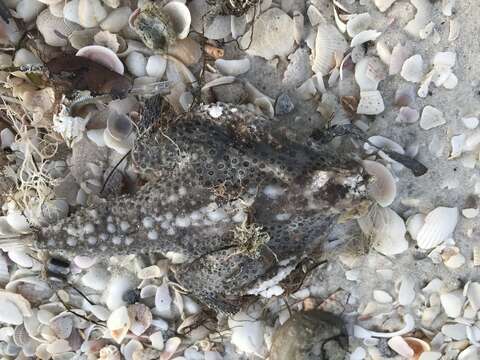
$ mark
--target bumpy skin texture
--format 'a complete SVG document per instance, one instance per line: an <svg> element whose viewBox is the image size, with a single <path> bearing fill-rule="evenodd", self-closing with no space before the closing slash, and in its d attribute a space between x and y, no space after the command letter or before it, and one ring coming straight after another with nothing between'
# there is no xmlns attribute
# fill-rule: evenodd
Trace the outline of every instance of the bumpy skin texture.
<svg viewBox="0 0 480 360"><path fill-rule="evenodd" d="M208 305L225 312L235 312L238 298L256 281L275 274L280 262L296 263L315 249L326 238L341 212L363 200L363 194L358 190L362 180L356 167L331 152L301 145L274 134L270 127L273 120L255 115L244 108L219 104L210 106L183 116L153 132L147 140L139 142L133 154L134 160L147 182L135 195L105 201L94 208L81 210L55 226L41 230L39 237L39 246L80 254L91 253L110 255L122 253L159 252L168 256L175 254L185 261L175 269L178 282ZM241 229L257 227L269 240L257 248L255 254L245 252L239 242Z"/></svg>

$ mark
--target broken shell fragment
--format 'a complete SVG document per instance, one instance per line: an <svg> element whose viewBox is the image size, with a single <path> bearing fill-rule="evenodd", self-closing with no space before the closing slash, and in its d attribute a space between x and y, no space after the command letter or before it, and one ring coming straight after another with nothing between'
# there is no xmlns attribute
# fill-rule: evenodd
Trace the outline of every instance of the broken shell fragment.
<svg viewBox="0 0 480 360"><path fill-rule="evenodd" d="M375 4L379 10L379 11L384 12L389 9L396 0L375 0Z"/></svg>
<svg viewBox="0 0 480 360"><path fill-rule="evenodd" d="M383 99L381 93L377 90L373 91L362 91L360 94L360 100L357 109L357 114L376 115L382 113L385 109Z"/></svg>
<svg viewBox="0 0 480 360"><path fill-rule="evenodd" d="M407 124L411 124L417 122L420 116L418 110L410 108L411 107L405 106L400 108L399 112L396 119L397 122Z"/></svg>
<svg viewBox="0 0 480 360"><path fill-rule="evenodd" d="M430 212L425 219L425 223L419 232L416 240L419 247L423 249L430 249L440 244L449 238L454 232L458 219L458 212L457 208L438 207Z"/></svg>
<svg viewBox="0 0 480 360"><path fill-rule="evenodd" d="M119 345L125 337L131 325L131 321L126 307L122 306L112 312L109 317L107 321L107 326L110 331L112 337Z"/></svg>
<svg viewBox="0 0 480 360"><path fill-rule="evenodd" d="M405 60L402 67L400 75L406 80L414 83L418 83L422 80L423 74L423 60L421 55L417 54Z"/></svg>
<svg viewBox="0 0 480 360"><path fill-rule="evenodd" d="M415 37L420 38L421 31L428 25L432 16L433 12L432 5L429 0L410 0L411 4L415 7L417 11L414 18L406 25L405 30L406 32Z"/></svg>
<svg viewBox="0 0 480 360"><path fill-rule="evenodd" d="M362 161L362 165L367 173L372 176L372 181L370 181L367 187L369 195L375 199L380 206L385 207L389 206L395 198L396 194L396 184L394 179L389 170L385 166L378 162L369 160Z"/></svg>
<svg viewBox="0 0 480 360"><path fill-rule="evenodd" d="M68 43L67 37L72 34L74 30L79 30L80 26L69 21L65 19L57 17L51 14L50 10L46 9L39 14L37 18L36 23L38 30L42 35L44 39L46 44L53 46L66 46Z"/></svg>
<svg viewBox="0 0 480 360"><path fill-rule="evenodd" d="M437 127L446 123L446 121L443 116L443 114L441 111L434 107L428 105L424 107L420 120L420 127L425 130L428 130Z"/></svg>
<svg viewBox="0 0 480 360"><path fill-rule="evenodd" d="M249 71L250 67L250 60L247 58L237 60L232 60L216 59L215 64L216 68L224 75L229 76L236 76L240 75Z"/></svg>
<svg viewBox="0 0 480 360"><path fill-rule="evenodd" d="M190 12L187 6L181 2L177 1L171 1L162 8L162 12L168 16L174 30L178 39L184 39L188 36L190 29L191 21L191 17Z"/></svg>
<svg viewBox="0 0 480 360"><path fill-rule="evenodd" d="M407 45L403 45L399 43L392 49L392 53L390 59L389 70L389 74L392 75L398 74L401 70L404 62L410 55L410 50L408 46Z"/></svg>
<svg viewBox="0 0 480 360"><path fill-rule="evenodd" d="M110 49L103 46L96 45L92 45L81 48L75 55L87 58L102 65L115 72L123 76L124 70L124 66L122 62L114 52Z"/></svg>
<svg viewBox="0 0 480 360"><path fill-rule="evenodd" d="M339 57L343 58L343 56L348 47L344 36L339 32L335 26L325 24L318 27L315 43L315 49L312 64L312 69L315 74L327 75L331 69L335 66L335 57Z"/></svg>
<svg viewBox="0 0 480 360"><path fill-rule="evenodd" d="M382 33L375 30L365 30L356 35L355 35L350 44L350 47L355 47L363 44L370 41L375 41L381 34Z"/></svg>

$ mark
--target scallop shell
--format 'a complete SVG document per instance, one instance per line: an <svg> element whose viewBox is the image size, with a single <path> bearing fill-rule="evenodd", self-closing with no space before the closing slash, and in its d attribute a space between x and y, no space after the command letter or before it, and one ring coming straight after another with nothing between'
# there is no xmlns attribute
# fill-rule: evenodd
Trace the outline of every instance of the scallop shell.
<svg viewBox="0 0 480 360"><path fill-rule="evenodd" d="M317 74L327 75L335 65L335 56L339 57L343 57L344 54L348 47L344 36L339 32L335 26L327 24L319 25L315 42L315 50L312 65L312 69L316 75Z"/></svg>
<svg viewBox="0 0 480 360"><path fill-rule="evenodd" d="M215 64L216 68L224 75L231 76L236 76L240 75L249 71L250 67L250 60L247 58L237 60L232 60L216 59Z"/></svg>
<svg viewBox="0 0 480 360"><path fill-rule="evenodd" d="M369 183L367 187L369 195L375 199L380 206L385 207L389 206L394 200L397 192L396 187L396 183L393 177L390 172L385 166L378 162L369 160L362 161L362 165L367 173L373 177L373 181Z"/></svg>
<svg viewBox="0 0 480 360"><path fill-rule="evenodd" d="M163 6L162 10L169 18L178 39L185 39L188 35L190 30L191 20L191 16L188 7L184 4L178 1L172 1Z"/></svg>
<svg viewBox="0 0 480 360"><path fill-rule="evenodd" d="M389 208L384 208L376 206L365 216L357 220L363 232L371 241L373 248L384 255L391 256L401 253L407 250L408 246L408 242L405 238L406 230L405 224L402 218L395 212Z"/></svg>
<svg viewBox="0 0 480 360"><path fill-rule="evenodd" d="M428 130L437 127L446 123L446 121L443 116L443 113L439 110L434 107L428 105L424 107L420 120L420 127L425 130Z"/></svg>
<svg viewBox="0 0 480 360"><path fill-rule="evenodd" d="M74 30L79 30L80 26L62 18L57 17L51 14L50 10L46 9L39 14L36 21L37 28L44 38L45 42L49 45L54 46L66 46L68 43L68 36L72 34Z"/></svg>
<svg viewBox="0 0 480 360"><path fill-rule="evenodd" d="M401 72L401 76L406 80L414 83L418 83L422 80L423 76L423 60L421 55L417 54L407 59L406 59L402 66Z"/></svg>
<svg viewBox="0 0 480 360"><path fill-rule="evenodd" d="M426 216L424 224L418 234L417 241L418 246L423 249L430 249L440 244L449 238L453 234L458 220L458 212L457 208L438 207L432 211Z"/></svg>
<svg viewBox="0 0 480 360"><path fill-rule="evenodd" d="M352 41L351 39L350 47L355 47L363 44L370 41L375 41L382 33L375 30L364 30L353 37Z"/></svg>
<svg viewBox="0 0 480 360"><path fill-rule="evenodd" d="M385 109L383 99L381 93L377 90L373 91L362 91L360 94L360 100L357 109L357 114L376 115L382 113Z"/></svg>
<svg viewBox="0 0 480 360"><path fill-rule="evenodd" d="M92 45L81 48L75 55L85 57L102 65L117 73L122 75L124 72L124 67L122 61L118 57L112 50L102 46L96 45Z"/></svg>
<svg viewBox="0 0 480 360"><path fill-rule="evenodd" d="M107 12L100 1L101 0L79 0L78 11L79 23L82 27L87 28L92 28L98 26L107 16Z"/></svg>
<svg viewBox="0 0 480 360"><path fill-rule="evenodd" d="M433 7L429 0L410 0L411 4L415 7L417 11L415 17L405 26L405 31L411 35L416 37L420 37L421 31L430 23L433 12Z"/></svg>
<svg viewBox="0 0 480 360"><path fill-rule="evenodd" d="M100 29L108 31L114 33L120 32L123 28L127 26L129 18L133 11L128 6L124 6L116 9L109 13L105 19L100 23Z"/></svg>

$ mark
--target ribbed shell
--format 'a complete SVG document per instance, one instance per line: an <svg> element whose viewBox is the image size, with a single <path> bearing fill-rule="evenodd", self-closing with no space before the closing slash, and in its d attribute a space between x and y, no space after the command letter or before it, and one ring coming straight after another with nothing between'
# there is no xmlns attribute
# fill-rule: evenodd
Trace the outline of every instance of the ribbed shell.
<svg viewBox="0 0 480 360"><path fill-rule="evenodd" d="M335 65L335 54L343 56L348 47L348 45L343 35L339 32L335 26L331 25L319 25L315 43L315 55L312 64L312 69L316 74L320 73L325 76Z"/></svg>
<svg viewBox="0 0 480 360"><path fill-rule="evenodd" d="M66 46L68 43L68 37L76 30L82 29L79 25L71 22L63 18L57 17L51 14L50 10L46 9L40 13L36 20L36 24L39 31L43 36L45 41L48 45L55 46Z"/></svg>

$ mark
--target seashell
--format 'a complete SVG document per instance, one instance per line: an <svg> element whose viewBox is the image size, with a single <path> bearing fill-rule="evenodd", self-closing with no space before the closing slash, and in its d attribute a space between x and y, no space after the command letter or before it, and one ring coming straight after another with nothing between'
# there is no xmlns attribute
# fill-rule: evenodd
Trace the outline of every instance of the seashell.
<svg viewBox="0 0 480 360"><path fill-rule="evenodd" d="M444 250L442 253L442 258L445 266L452 269L457 269L464 265L466 261L465 257L460 253L459 252L458 248L453 249L455 250L449 251Z"/></svg>
<svg viewBox="0 0 480 360"><path fill-rule="evenodd" d="M423 74L423 60L421 55L417 54L405 60L402 67L400 75L406 80L411 82L418 83L422 80Z"/></svg>
<svg viewBox="0 0 480 360"><path fill-rule="evenodd" d="M45 3L35 0L22 0L18 2L16 8L16 12L19 18L20 18L26 23L33 21L40 13L45 7Z"/></svg>
<svg viewBox="0 0 480 360"><path fill-rule="evenodd" d="M376 44L376 48L378 56L382 61L387 67L390 63L392 54L386 43L380 40Z"/></svg>
<svg viewBox="0 0 480 360"><path fill-rule="evenodd" d="M417 236L417 243L420 248L425 249L430 249L440 244L451 236L454 230L458 220L458 212L457 208L438 207L428 214L425 219L425 223L422 227Z"/></svg>
<svg viewBox="0 0 480 360"><path fill-rule="evenodd" d="M293 14L293 31L294 39L297 44L301 44L304 38L305 31L304 26L304 17L302 13L298 11L294 11ZM232 38L237 38L233 36L233 26L232 29Z"/></svg>
<svg viewBox="0 0 480 360"><path fill-rule="evenodd" d="M96 266L88 269L88 271L82 276L81 280L84 285L95 290L100 291L104 291L107 286L110 276L109 272L105 269L101 267Z"/></svg>
<svg viewBox="0 0 480 360"><path fill-rule="evenodd" d="M164 342L163 336L161 330L150 335L149 338L151 342L153 348L161 351L162 350L163 350L165 345Z"/></svg>
<svg viewBox="0 0 480 360"><path fill-rule="evenodd" d="M375 90L376 91L361 91L360 96L360 100L357 109L357 114L376 115L382 113L385 109L383 99L379 91Z"/></svg>
<svg viewBox="0 0 480 360"><path fill-rule="evenodd" d="M410 108L411 107L406 106L402 107L401 107L395 121L401 123L407 124L411 124L417 122L420 116L418 110Z"/></svg>
<svg viewBox="0 0 480 360"><path fill-rule="evenodd" d="M191 16L188 7L184 4L178 1L172 1L163 6L162 10L169 18L178 39L185 39L188 35L190 30L191 20Z"/></svg>
<svg viewBox="0 0 480 360"><path fill-rule="evenodd" d="M408 247L408 243L405 238L406 228L403 220L399 215L389 208L373 207L369 214L357 220L364 235L371 239L372 247L379 252L385 255L390 256L404 252Z"/></svg>
<svg viewBox="0 0 480 360"><path fill-rule="evenodd" d="M67 339L72 332L73 328L73 321L71 315L67 313L62 313L50 319L49 324L50 327L58 338L63 339Z"/></svg>
<svg viewBox="0 0 480 360"><path fill-rule="evenodd" d="M350 47L355 47L363 44L370 41L375 41L382 33L375 30L364 30L353 37L352 41L351 39Z"/></svg>
<svg viewBox="0 0 480 360"><path fill-rule="evenodd" d="M307 9L307 16L309 20L310 23L313 27L321 24L322 23L326 23L325 18L316 6L312 5L310 5Z"/></svg>
<svg viewBox="0 0 480 360"><path fill-rule="evenodd" d="M75 55L85 57L100 64L121 75L124 73L124 68L123 64L116 54L111 50L105 47L97 45L92 45L81 48Z"/></svg>
<svg viewBox="0 0 480 360"><path fill-rule="evenodd" d="M415 89L412 85L408 85L406 86L402 86L397 89L395 93L395 98L394 103L397 107L398 106L404 107L412 105L414 103L416 96Z"/></svg>
<svg viewBox="0 0 480 360"><path fill-rule="evenodd" d="M429 23L432 15L433 7L431 3L427 0L410 0L411 4L415 7L417 11L415 16L404 28L406 32L415 37L420 37L421 32Z"/></svg>
<svg viewBox="0 0 480 360"><path fill-rule="evenodd" d="M134 354L139 352L144 349L142 345L138 340L132 339L123 347L121 351L124 356L126 360L133 360L137 358L135 357L134 359Z"/></svg>
<svg viewBox="0 0 480 360"><path fill-rule="evenodd" d="M144 55L138 52L131 52L127 57L125 61L126 66L130 73L136 77L140 77L145 76L146 72L146 69L147 61Z"/></svg>
<svg viewBox="0 0 480 360"><path fill-rule="evenodd" d="M157 311L162 312L170 312L171 308L172 298L171 298L168 286L165 283L157 288L155 296L155 307Z"/></svg>
<svg viewBox="0 0 480 360"><path fill-rule="evenodd" d="M344 37L333 25L325 24L319 26L317 32L315 43L315 49L312 64L312 69L315 74L327 75L335 65L335 57L338 57L342 58L348 46Z"/></svg>
<svg viewBox="0 0 480 360"><path fill-rule="evenodd" d="M112 345L107 345L100 350L99 355L99 359L102 360L120 360L123 358L120 356L120 352L116 346Z"/></svg>
<svg viewBox="0 0 480 360"><path fill-rule="evenodd" d="M412 304L415 299L416 295L415 288L415 279L410 276L406 275L401 278L400 282L400 286L398 292L398 303L402 306L406 306Z"/></svg>
<svg viewBox="0 0 480 360"><path fill-rule="evenodd" d="M356 14L349 18L346 28L348 35L353 38L354 37L363 31L367 30L371 24L372 20L370 14L368 13L362 13L360 14Z"/></svg>
<svg viewBox="0 0 480 360"><path fill-rule="evenodd" d="M376 301L383 304L392 303L393 301L393 300L392 296L385 291L381 290L374 290L373 293L373 297L375 300Z"/></svg>
<svg viewBox="0 0 480 360"><path fill-rule="evenodd" d="M19 212L13 211L8 211L7 215L6 215L5 219L10 227L17 233L24 234L30 233L31 231L30 226L25 216Z"/></svg>
<svg viewBox="0 0 480 360"><path fill-rule="evenodd" d="M425 130L428 130L437 127L446 123L446 121L443 116L443 113L439 110L434 107L428 105L424 107L420 120L420 127Z"/></svg>
<svg viewBox="0 0 480 360"><path fill-rule="evenodd" d="M100 23L100 28L103 30L108 31L112 33L116 33L120 32L123 28L127 26L129 18L133 11L127 6L123 6L125 7L120 7L116 9L109 13L105 19Z"/></svg>
<svg viewBox="0 0 480 360"><path fill-rule="evenodd" d="M126 307L122 306L112 312L109 317L107 321L107 327L110 331L112 337L119 345L123 341L131 325L131 321Z"/></svg>
<svg viewBox="0 0 480 360"><path fill-rule="evenodd" d="M107 12L100 1L101 0L79 0L78 11L79 23L82 27L87 28L92 28L98 26L107 16Z"/></svg>
<svg viewBox="0 0 480 360"><path fill-rule="evenodd" d="M151 312L149 308L143 304L133 304L128 307L129 316L132 322L130 327L130 331L137 336L141 336L150 326L152 322L152 316Z"/></svg>
<svg viewBox="0 0 480 360"><path fill-rule="evenodd" d="M148 58L145 69L148 76L154 77L160 79L162 78L165 72L167 64L167 61L165 57L161 55L153 55Z"/></svg>
<svg viewBox="0 0 480 360"><path fill-rule="evenodd" d="M375 4L379 10L379 11L384 12L390 8L391 6L396 0L374 0Z"/></svg>
<svg viewBox="0 0 480 360"><path fill-rule="evenodd" d="M275 56L284 57L291 53L294 48L294 35L292 30L294 25L292 18L280 9L276 8L271 8L259 16L256 21L255 31L252 36L252 29L249 29L240 39L240 44L243 48L247 48L246 53L253 56L259 56L271 61ZM338 33L335 27L332 24L332 28ZM206 32L205 37L210 38Z"/></svg>
<svg viewBox="0 0 480 360"><path fill-rule="evenodd" d="M398 354L405 358L412 359L414 355L414 351L413 350L405 340L400 336L397 336L390 338L387 343L389 344L387 345Z"/></svg>
<svg viewBox="0 0 480 360"><path fill-rule="evenodd" d="M109 49L116 53L119 51L120 47L119 38L118 36L107 31L98 31L94 36L94 40L95 44Z"/></svg>
<svg viewBox="0 0 480 360"><path fill-rule="evenodd" d="M265 326L264 321L261 320L261 311L259 306L250 306L247 310L243 310L228 318L228 326L232 329L231 342L238 350L247 354L262 354L264 340Z"/></svg>
<svg viewBox="0 0 480 360"><path fill-rule="evenodd" d="M413 240L417 240L418 235L425 222L425 217L427 217L423 214L416 214L409 217L406 222L407 230Z"/></svg>
<svg viewBox="0 0 480 360"><path fill-rule="evenodd" d="M467 338L466 331L466 325L458 323L454 324L449 324L442 326L441 331L444 335L455 340L462 340Z"/></svg>
<svg viewBox="0 0 480 360"><path fill-rule="evenodd" d="M478 349L477 345L472 345L462 350L458 355L457 360L473 360L477 358L478 356Z"/></svg>
<svg viewBox="0 0 480 360"><path fill-rule="evenodd" d="M22 295L8 292L0 289L0 321L8 324L19 325L23 323L24 317L29 317L33 315L30 304Z"/></svg>
<svg viewBox="0 0 480 360"><path fill-rule="evenodd" d="M417 338L411 337L405 337L404 339L405 341L410 347L414 351L413 360L418 360L420 359L425 360L422 355L423 354L430 351L431 347L428 343L423 340Z"/></svg>
<svg viewBox="0 0 480 360"><path fill-rule="evenodd" d="M470 219L477 217L480 212L480 210L476 208L464 208L466 209L462 209L462 214L465 218Z"/></svg>
<svg viewBox="0 0 480 360"><path fill-rule="evenodd" d="M302 84L296 89L296 92L301 99L303 100L307 100L311 99L316 95L317 91L313 78L309 78Z"/></svg>
<svg viewBox="0 0 480 360"><path fill-rule="evenodd" d="M465 299L461 291L455 291L453 292L440 294L440 301L445 313L448 317L455 318L460 317L465 300Z"/></svg>
<svg viewBox="0 0 480 360"><path fill-rule="evenodd" d="M42 61L30 51L26 49L22 48L21 48L15 52L15 55L13 61L14 66L19 67L23 65L41 65Z"/></svg>
<svg viewBox="0 0 480 360"><path fill-rule="evenodd" d="M216 59L215 64L216 68L224 75L229 76L237 76L245 73L249 71L250 67L250 60L247 58L239 60L232 60Z"/></svg>
<svg viewBox="0 0 480 360"><path fill-rule="evenodd" d="M480 308L480 283L476 282L471 282L468 286L467 293L466 295L468 299L470 306L477 312Z"/></svg>
<svg viewBox="0 0 480 360"><path fill-rule="evenodd" d="M106 307L99 305L92 305L90 308L90 310L94 316L98 319L102 321L106 321L108 318L110 314L110 312Z"/></svg>
<svg viewBox="0 0 480 360"><path fill-rule="evenodd" d="M251 84L247 81L245 81L245 89L249 97L249 101L259 108L264 114L270 117L274 117L274 105L275 101L271 98L262 93Z"/></svg>
<svg viewBox="0 0 480 360"><path fill-rule="evenodd" d="M402 67L406 59L409 58L411 52L409 47L407 45L403 45L399 42L392 50L391 60L389 66L389 75L394 75L399 73L402 69Z"/></svg>
<svg viewBox="0 0 480 360"><path fill-rule="evenodd" d="M164 347L164 351L162 353L162 360L165 358L165 360L167 360L171 358L177 351L177 350L182 342L182 340L178 337L172 337L167 340ZM207 358L207 353L209 352L205 352L205 360L209 360ZM215 360L220 358L216 357L214 358L209 359L211 360Z"/></svg>
<svg viewBox="0 0 480 360"><path fill-rule="evenodd" d="M57 17L63 17L63 13L64 3L62 2L58 2L60 3L53 4L49 6L49 11L50 9L51 14Z"/></svg>
<svg viewBox="0 0 480 360"><path fill-rule="evenodd" d="M154 285L148 285L144 287L143 287L140 292L140 296L142 299L152 297L156 295L157 290L158 286Z"/></svg>
<svg viewBox="0 0 480 360"><path fill-rule="evenodd" d="M372 91L377 90L379 82L386 78L386 73L383 65L379 59L375 57L365 57L358 62L355 67L355 80L360 88L361 91Z"/></svg>
<svg viewBox="0 0 480 360"><path fill-rule="evenodd" d="M80 24L79 11L79 1L81 0L71 0L64 5L63 12L63 17L67 20L77 24Z"/></svg>
<svg viewBox="0 0 480 360"><path fill-rule="evenodd" d="M373 177L373 181L369 182L367 187L369 195L375 199L380 206L385 207L389 206L395 198L396 194L396 183L393 177L390 172L385 166L378 162L369 160L363 160L362 165L367 173Z"/></svg>
<svg viewBox="0 0 480 360"><path fill-rule="evenodd" d="M462 153L466 138L466 134L460 134L462 135L453 136L451 140L451 152L449 158L449 159L453 159L459 157Z"/></svg>
<svg viewBox="0 0 480 360"><path fill-rule="evenodd" d="M94 44L94 37L98 30L98 29L93 28L95 29L87 29L75 31L70 35L68 39L72 47L78 50L80 50L80 49Z"/></svg>
<svg viewBox="0 0 480 360"><path fill-rule="evenodd" d="M175 57L177 59L181 61L184 65L189 66L195 64L199 62L202 55L202 49L199 43L188 37L186 39L178 40L171 46L169 47L168 52L169 56Z"/></svg>
<svg viewBox="0 0 480 360"><path fill-rule="evenodd" d="M67 341L63 339L58 339L60 340L55 340L47 345L46 349L48 353L52 355L65 353L71 350L71 348L68 342L69 341Z"/></svg>

